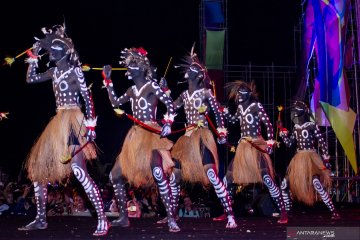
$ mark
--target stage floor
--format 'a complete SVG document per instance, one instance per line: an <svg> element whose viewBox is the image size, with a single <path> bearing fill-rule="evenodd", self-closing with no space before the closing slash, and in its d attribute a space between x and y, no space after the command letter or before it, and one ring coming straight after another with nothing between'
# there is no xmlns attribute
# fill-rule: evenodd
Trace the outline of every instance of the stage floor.
<svg viewBox="0 0 360 240"><path fill-rule="evenodd" d="M96 227L96 220L94 217L64 216L48 217L48 227L46 230L28 231L18 231L17 228L26 224L33 219L27 216L0 216L0 239L91 239L165 239L173 240L180 239L204 239L208 240L215 239L219 240L224 239L259 239L266 240L287 239L288 227L295 227L300 228L304 227L335 228L341 229L347 227L358 230L360 225L360 205L350 204L352 205L341 205L337 206L339 212L342 218L336 221L330 220L330 212L322 205L311 208L307 208L295 209L289 216L289 222L285 225L277 224L277 217L255 216L241 216L236 218L238 226L236 229L225 229L226 222L215 222L210 218L183 218L179 220L178 224L182 231L175 233L169 233L167 224L158 224L155 222L161 218L145 218L131 219L131 226L128 228L114 227L110 229L108 235L103 237L93 237L92 234ZM328 239L344 239L338 236ZM360 239L360 235L353 238L354 239ZM304 239L317 239L315 238L301 238ZM108 218L112 220L113 216Z"/></svg>

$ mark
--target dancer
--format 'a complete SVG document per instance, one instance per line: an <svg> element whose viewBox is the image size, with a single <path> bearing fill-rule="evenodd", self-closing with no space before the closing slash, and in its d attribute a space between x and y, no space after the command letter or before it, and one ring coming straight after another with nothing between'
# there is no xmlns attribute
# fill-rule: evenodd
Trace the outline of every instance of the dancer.
<svg viewBox="0 0 360 240"><path fill-rule="evenodd" d="M228 191L232 194L233 184L245 185L259 182L263 182L269 190L271 196L280 211L280 218L277 223L286 224L288 221L287 215L282 197L279 189L274 180L274 173L269 153L272 153L275 141L273 139L273 127L262 105L258 100L256 89L254 82L248 83L239 80L229 83L225 86L230 89L229 95L229 99L234 99L238 105L235 115L230 114L227 108L223 109L224 116L228 119L230 123L234 124L238 121L240 122L241 136L235 154L234 158L229 165L224 181L227 185ZM261 134L262 123L265 125L267 133L267 139L266 142Z"/></svg>
<svg viewBox="0 0 360 240"><path fill-rule="evenodd" d="M297 145L297 150L288 167L286 176L283 181L281 186L283 196L287 210L290 210L292 198L311 206L317 201L317 193L331 212L331 219L336 220L341 218L337 212L326 190L331 186L330 170L331 166L329 162L328 147L316 123L310 120L311 113L306 103L302 101L295 101L291 108L291 118L295 125L290 136L288 130L282 127L281 122L279 127L280 129L279 135L287 147L291 147L296 141ZM316 139L323 158L316 152L315 144Z"/></svg>
<svg viewBox="0 0 360 240"><path fill-rule="evenodd" d="M172 156L176 163L170 178L170 183L174 199L173 200L174 212L178 212L178 204L180 188L180 181L183 180L192 183L201 183L205 185L212 184L218 197L222 204L227 215L228 222L226 228L237 228L229 196L229 195L222 181L218 176L218 156L216 143L213 134L209 128L209 123L206 116L212 109L216 117L217 131L220 137L217 140L219 144L224 144L226 140L227 131L224 127L224 123L222 115L219 109L219 105L215 97L212 93L211 89L207 88L207 82L209 79L206 68L202 65L193 51L193 47L189 56L185 57L185 63L180 65L186 70L184 77L188 84L188 89L180 94L180 96L173 102L176 110L184 107L188 127L186 133L177 140L171 152ZM161 84L163 89L167 89L167 84L165 79L161 79ZM166 218L159 221L158 223L166 222Z"/></svg>
<svg viewBox="0 0 360 240"><path fill-rule="evenodd" d="M37 214L35 220L18 230L29 230L46 229L48 224L46 219L47 183L63 182L72 172L82 185L97 213L98 221L97 227L93 235L98 236L106 235L110 226L104 213L102 200L97 186L88 173L85 160L97 158L95 147L92 143L96 136L95 129L97 118L95 114L91 93L87 87L77 52L71 39L66 36L65 27L61 25L56 25L49 29L43 27L42 31L45 37L37 41L27 53L29 57L26 61L29 65L26 77L27 83L37 83L52 80L53 88L57 105L56 113L32 148L26 162L26 168L28 172L28 176L34 185L35 196L37 205ZM53 66L43 73L37 73L40 49L45 49ZM82 112L79 100L80 96L84 100L86 111L86 118Z"/></svg>
<svg viewBox="0 0 360 240"><path fill-rule="evenodd" d="M110 174L110 181L112 182L116 199L119 205L120 215L118 219L112 221L111 225L126 227L130 224L128 218L126 203L126 193L123 178L127 179L130 183L136 187L141 186L149 186L155 182L159 189L159 192L167 212L169 232L176 232L180 231L172 213L171 192L167 176L170 172L174 164L171 158L170 151L173 145L171 141L164 137L171 133L171 127L174 117L173 101L162 90L155 80L152 79L152 72L149 60L147 57L147 52L141 48L123 49L120 64L127 67L126 77L136 83L121 96L117 97L114 89L114 85L111 80L111 66L107 65L103 68L104 85L107 89L111 103L113 107L118 107L130 101L133 114L137 120L135 125L130 129L123 144L122 149ZM167 112L164 116L162 128L156 121L156 112L159 101L163 103L167 108ZM153 133L154 129L162 134Z"/></svg>
<svg viewBox="0 0 360 240"><path fill-rule="evenodd" d="M8 116L9 112L0 112L0 121L4 119L8 119L7 114Z"/></svg>

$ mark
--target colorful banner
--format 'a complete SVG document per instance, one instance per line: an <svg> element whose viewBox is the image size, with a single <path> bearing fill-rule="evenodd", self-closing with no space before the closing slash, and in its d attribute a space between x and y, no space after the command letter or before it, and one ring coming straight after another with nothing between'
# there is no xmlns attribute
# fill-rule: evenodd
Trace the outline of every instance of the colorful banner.
<svg viewBox="0 0 360 240"><path fill-rule="evenodd" d="M217 1L204 1L205 9L204 17L205 19L205 26L206 28L213 27L217 27L224 22L223 10L222 9L221 2Z"/></svg>
<svg viewBox="0 0 360 240"><path fill-rule="evenodd" d="M224 44L225 30L215 31L206 30L206 51L205 64L208 69L223 69L223 60Z"/></svg>
<svg viewBox="0 0 360 240"><path fill-rule="evenodd" d="M316 62L316 73L314 89L311 102L311 106L317 123L322 126L326 126L331 125L345 152L356 174L357 172L357 166L353 136L353 129L355 122L354 113L349 107L349 89L344 67L345 55L347 22L349 13L350 0L308 0L305 19L304 48L305 54L304 63L308 68L310 60L315 52Z"/></svg>

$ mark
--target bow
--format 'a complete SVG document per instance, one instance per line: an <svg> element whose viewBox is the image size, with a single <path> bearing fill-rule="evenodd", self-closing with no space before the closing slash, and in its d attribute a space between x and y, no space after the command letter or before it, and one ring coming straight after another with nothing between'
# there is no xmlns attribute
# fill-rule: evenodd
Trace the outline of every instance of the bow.
<svg viewBox="0 0 360 240"><path fill-rule="evenodd" d="M124 115L124 113L126 117L136 123L148 130L153 132L160 135L161 131L152 127L140 120L127 113L126 113L121 109L114 109L115 113L119 116Z"/></svg>
<svg viewBox="0 0 360 240"><path fill-rule="evenodd" d="M259 151L263 153L268 153L266 150L262 148L257 145L252 141L251 137L242 137L241 140L244 140L248 143L253 147Z"/></svg>
<svg viewBox="0 0 360 240"><path fill-rule="evenodd" d="M206 113L205 116L214 133L215 133L218 138L221 138L221 136L217 130L214 124L210 118ZM230 148L231 153L232 152L235 152L235 147L229 143L227 142L225 142L225 145Z"/></svg>

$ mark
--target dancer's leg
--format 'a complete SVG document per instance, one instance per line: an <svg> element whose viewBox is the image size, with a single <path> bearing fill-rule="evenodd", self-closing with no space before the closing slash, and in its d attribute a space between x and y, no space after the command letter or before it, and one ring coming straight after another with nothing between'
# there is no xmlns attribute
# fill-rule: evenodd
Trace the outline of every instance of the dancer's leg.
<svg viewBox="0 0 360 240"><path fill-rule="evenodd" d="M325 204L331 212L332 214L331 218L334 220L336 220L340 219L340 215L337 212L329 195L324 189L320 181L318 176L313 176L313 185L315 189L318 193L322 199Z"/></svg>
<svg viewBox="0 0 360 240"><path fill-rule="evenodd" d="M121 166L119 164L115 163L114 167L113 167L109 176L110 181L113 187L115 198L118 205L119 211L119 218L116 219L111 222L111 226L115 226L128 227L130 226L130 222L128 218L128 212L126 202L127 204L127 198L125 186L123 177L122 176Z"/></svg>
<svg viewBox="0 0 360 240"><path fill-rule="evenodd" d="M272 198L275 202L280 212L280 218L277 223L283 224L287 223L288 219L287 214L285 209L285 205L283 201L282 196L278 187L270 175L264 159L261 159L260 166L262 170L261 172L264 184L266 185Z"/></svg>
<svg viewBox="0 0 360 240"><path fill-rule="evenodd" d="M47 185L36 182L33 183L34 187L34 191L37 209L37 214L34 221L23 227L18 228L18 230L21 230L26 231L31 230L46 229L48 224L47 225L46 214L47 194Z"/></svg>
<svg viewBox="0 0 360 240"><path fill-rule="evenodd" d="M156 184L157 184L159 191L161 199L165 207L167 214L169 230L171 232L176 232L180 231L180 229L177 224L174 218L173 210L171 189L169 183L169 181L163 170L162 165L162 158L159 152L155 150L154 150L152 155L151 166L153 176Z"/></svg>
<svg viewBox="0 0 360 240"><path fill-rule="evenodd" d="M213 155L212 154L206 147L204 147L203 152L203 159L204 169L208 178L210 182L213 186L217 195L223 206L223 207L227 214L228 220L226 227L227 228L236 228L237 226L232 208L231 201L229 194L226 188L226 187L222 181L218 176Z"/></svg>
<svg viewBox="0 0 360 240"><path fill-rule="evenodd" d="M94 207L96 211L98 219L97 230L92 234L95 236L101 236L106 235L110 227L108 221L104 212L104 208L101 196L98 188L96 184L93 180L88 173L84 159L84 155L79 153L73 157L71 163L71 167L75 176L83 187L90 201Z"/></svg>
<svg viewBox="0 0 360 240"><path fill-rule="evenodd" d="M281 191L282 197L285 205L285 209L288 213L291 210L292 206L291 192L290 191L288 179L284 178L281 184Z"/></svg>

